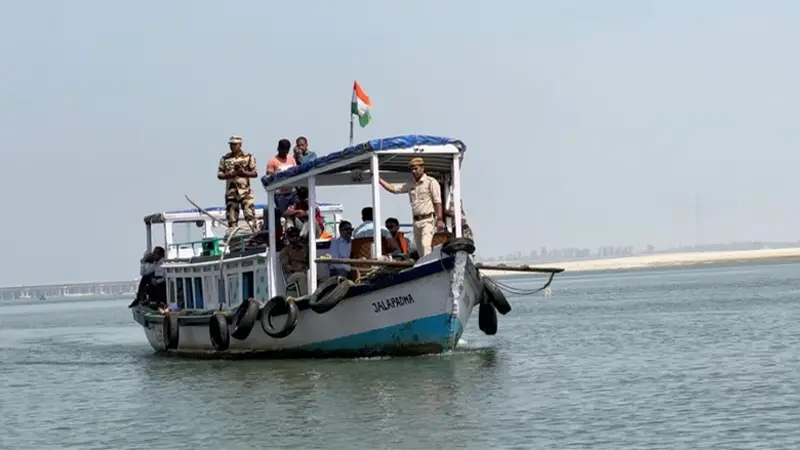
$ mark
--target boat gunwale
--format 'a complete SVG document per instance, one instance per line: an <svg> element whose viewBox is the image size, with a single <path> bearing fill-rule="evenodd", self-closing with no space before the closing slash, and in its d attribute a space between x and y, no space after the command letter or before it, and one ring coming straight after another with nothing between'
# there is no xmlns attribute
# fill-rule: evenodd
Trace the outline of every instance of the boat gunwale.
<svg viewBox="0 0 800 450"><path fill-rule="evenodd" d="M410 282L448 270L452 270L455 266L455 255L450 255L402 270L385 277L377 278L367 283L357 284L350 289L343 300L349 299ZM208 313L192 315L176 315L181 326L195 326L208 325L208 319L214 315L222 312L229 324L234 322L236 308L200 310ZM143 312L141 322L137 320L142 326L146 326L150 323L162 323L165 316L148 307L137 304L136 308ZM296 299L296 303L300 312L311 308L308 297ZM478 271L472 261L468 259L466 270L478 277ZM275 316L280 317L282 313Z"/></svg>

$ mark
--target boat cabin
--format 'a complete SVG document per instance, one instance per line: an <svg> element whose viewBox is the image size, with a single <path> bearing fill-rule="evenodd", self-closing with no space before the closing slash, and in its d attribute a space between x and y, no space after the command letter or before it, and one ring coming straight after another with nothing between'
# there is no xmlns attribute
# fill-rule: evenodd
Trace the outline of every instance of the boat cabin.
<svg viewBox="0 0 800 450"><path fill-rule="evenodd" d="M326 155L270 176L262 176L262 183L270 196L279 188L304 186L308 188L310 206L315 204L317 188L329 186L370 186L372 193L373 220L375 224L383 224L380 178L394 184L400 184L414 180L408 167L413 158L420 157L424 159L425 172L445 187L442 193L443 208L448 209L451 198L454 205L461 205L460 170L466 148L463 142L451 138L422 135L408 135L373 140ZM270 235L268 245L269 272L268 276L269 298L284 293L279 290L281 275L275 236ZM313 232L309 232L309 267L307 292L314 292L320 279L319 264L313 263L319 256ZM384 255L381 233L376 231L371 240L370 253L373 259ZM450 222L457 238L462 236L461 208L453 208L455 217ZM449 232L443 231L434 237L434 246L442 243L451 237ZM362 257L357 238L351 244L353 257ZM436 254L432 253L420 259L417 264L436 260ZM274 209L268 209L269 222L274 224ZM312 220L310 229L314 230L314 224ZM308 213L313 216L313 210Z"/></svg>

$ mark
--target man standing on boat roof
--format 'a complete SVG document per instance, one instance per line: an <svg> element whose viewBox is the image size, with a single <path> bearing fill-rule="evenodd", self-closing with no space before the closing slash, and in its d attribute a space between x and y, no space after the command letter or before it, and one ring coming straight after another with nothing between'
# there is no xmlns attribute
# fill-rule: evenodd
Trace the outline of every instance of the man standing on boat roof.
<svg viewBox="0 0 800 450"><path fill-rule="evenodd" d="M296 139L296 145L294 151L294 158L297 164L300 165L306 162L313 160L317 158L317 156L315 152L309 150L308 140L305 136L301 136Z"/></svg>
<svg viewBox="0 0 800 450"><path fill-rule="evenodd" d="M254 156L242 151L242 138L238 136L230 136L229 141L230 151L220 159L217 178L226 182L225 201L228 233L239 223L240 206L244 214L244 218L253 230L256 230L254 196L250 184L250 178L257 178L257 166Z"/></svg>
<svg viewBox="0 0 800 450"><path fill-rule="evenodd" d="M280 139L277 148L277 155L271 158L268 162L266 169L266 175L273 175L277 173L288 169L297 165L297 163L292 155L288 155L291 149L291 142L287 139ZM293 187L285 187L276 190L273 199L273 203L277 210L282 215L288 208L292 204L296 201L295 193Z"/></svg>
<svg viewBox="0 0 800 450"><path fill-rule="evenodd" d="M395 194L408 193L412 210L414 239L416 247L422 257L431 252L433 237L436 231L444 229L441 189L438 181L427 175L424 170L424 160L420 157L416 157L410 160L409 166L414 180L399 186L389 183L381 177L380 184L388 191Z"/></svg>

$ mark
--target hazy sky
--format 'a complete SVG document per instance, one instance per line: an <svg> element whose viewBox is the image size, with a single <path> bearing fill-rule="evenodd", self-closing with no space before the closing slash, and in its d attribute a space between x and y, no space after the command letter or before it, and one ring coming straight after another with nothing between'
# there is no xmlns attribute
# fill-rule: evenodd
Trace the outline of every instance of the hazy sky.
<svg viewBox="0 0 800 450"><path fill-rule="evenodd" d="M705 241L798 239L798 196L800 73L796 47L800 41L800 3L795 1L591 1L507 2L429 1L339 1L293 2L0 0L0 144L3 154L0 179L5 217L0 226L5 241L0 285L76 281L133 279L145 244L142 216L155 211L186 208L184 193L205 205L223 203L224 187L214 176L229 134L243 135L245 150L255 154L261 174L279 139L307 135L312 149L321 155L347 146L351 85L355 78L372 98L374 122L356 132L356 141L402 134L432 134L461 138L468 146L463 175L465 206L481 255L496 255L538 247L693 243L696 238L695 201L700 196ZM355 220L371 196L367 188L327 188L319 190L319 200L343 202L347 218ZM408 197L382 193L386 213L408 219ZM267 199L259 184L257 201Z"/></svg>

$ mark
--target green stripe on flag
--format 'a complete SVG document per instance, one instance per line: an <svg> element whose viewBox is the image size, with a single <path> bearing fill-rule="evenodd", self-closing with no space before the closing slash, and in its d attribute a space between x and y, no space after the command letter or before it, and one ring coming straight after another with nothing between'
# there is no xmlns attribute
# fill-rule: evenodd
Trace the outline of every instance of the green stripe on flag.
<svg viewBox="0 0 800 450"><path fill-rule="evenodd" d="M371 120L371 115L369 110L368 109L363 112L363 114L359 115L359 124L362 128L366 126Z"/></svg>

